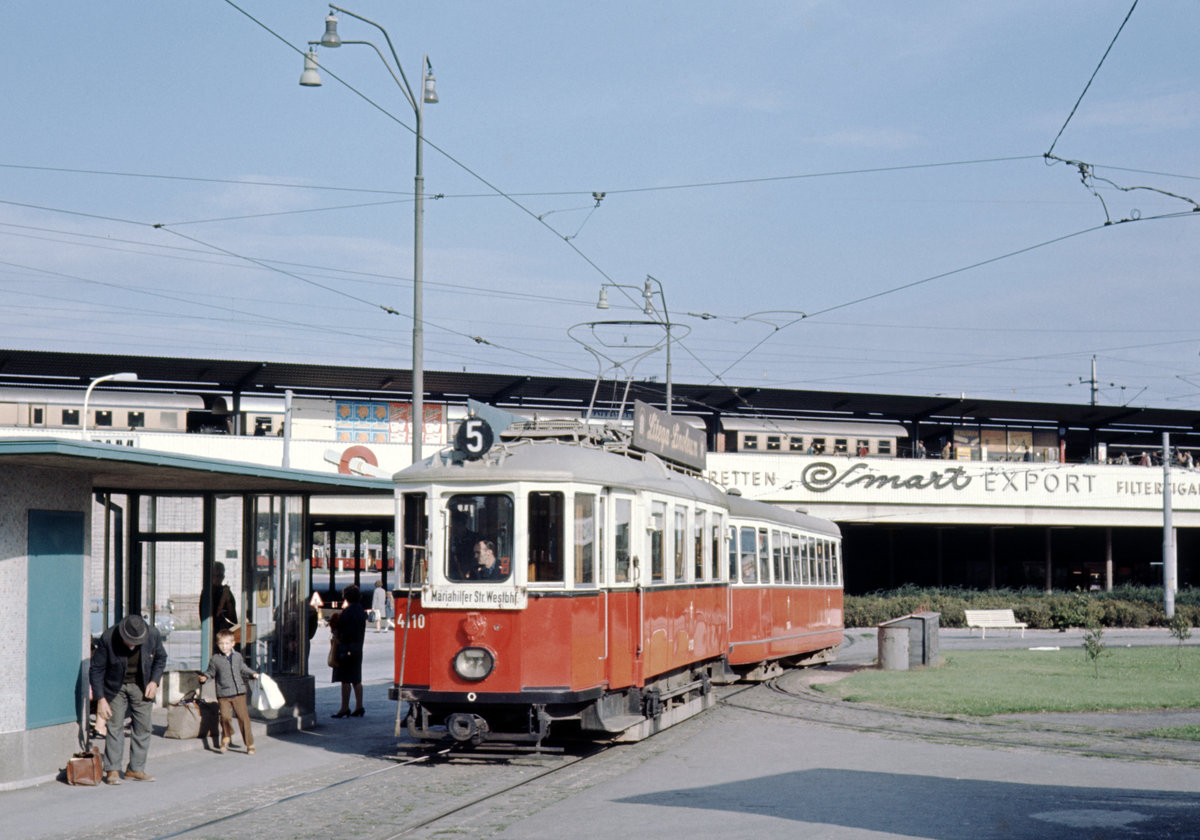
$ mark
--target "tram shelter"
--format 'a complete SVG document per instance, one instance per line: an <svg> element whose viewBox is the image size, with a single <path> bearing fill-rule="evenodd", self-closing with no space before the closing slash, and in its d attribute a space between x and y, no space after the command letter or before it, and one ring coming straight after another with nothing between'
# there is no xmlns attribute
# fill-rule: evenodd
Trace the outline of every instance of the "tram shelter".
<svg viewBox="0 0 1200 840"><path fill-rule="evenodd" d="M272 675L283 689L288 705L277 714L303 726L312 721L315 685L307 671L308 599L312 584L307 519L312 497L391 496L391 480L280 468L66 439L0 439L0 590L7 594L0 615L0 708L0 790L54 777L78 746L81 727L87 724L91 639L126 614L140 612L160 628L169 657L161 698L172 701L170 673L204 668L212 648L214 582L222 570L237 604L239 644L253 667Z"/></svg>

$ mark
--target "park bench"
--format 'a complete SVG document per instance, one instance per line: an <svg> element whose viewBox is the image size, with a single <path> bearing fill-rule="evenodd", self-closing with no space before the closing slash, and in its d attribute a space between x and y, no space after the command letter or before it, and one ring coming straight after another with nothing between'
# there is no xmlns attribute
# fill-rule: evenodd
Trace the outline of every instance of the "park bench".
<svg viewBox="0 0 1200 840"><path fill-rule="evenodd" d="M986 629L1020 629L1022 639L1027 624L1016 620L1012 609L996 609L992 610L965 610L967 628L981 628L981 638L986 638Z"/></svg>

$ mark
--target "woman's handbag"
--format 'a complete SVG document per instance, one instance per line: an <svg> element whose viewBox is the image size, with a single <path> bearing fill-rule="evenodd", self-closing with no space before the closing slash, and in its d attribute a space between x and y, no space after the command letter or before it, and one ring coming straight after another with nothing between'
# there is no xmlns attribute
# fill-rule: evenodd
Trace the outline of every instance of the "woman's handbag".
<svg viewBox="0 0 1200 840"><path fill-rule="evenodd" d="M93 746L90 751L77 753L69 759L66 769L66 779L68 784L73 785L95 786L100 783L102 776L102 757L98 746Z"/></svg>
<svg viewBox="0 0 1200 840"><path fill-rule="evenodd" d="M336 637L331 639L329 652L327 656L327 665L332 668L336 668L338 664L337 653L338 643Z"/></svg>

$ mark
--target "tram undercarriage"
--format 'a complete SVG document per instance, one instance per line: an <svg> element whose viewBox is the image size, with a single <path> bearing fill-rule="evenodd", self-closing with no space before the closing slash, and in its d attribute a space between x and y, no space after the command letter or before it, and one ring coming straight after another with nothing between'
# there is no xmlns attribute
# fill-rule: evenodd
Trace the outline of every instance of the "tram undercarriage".
<svg viewBox="0 0 1200 840"><path fill-rule="evenodd" d="M428 742L450 742L462 748L481 748L493 744L544 751L553 724L557 731L569 728L590 739L634 743L716 705L714 667L705 665L661 676L643 686L608 692L588 701L561 703L497 702L492 700L475 703L446 701L427 702L411 698L406 719L407 732L414 740ZM722 661L718 670L726 672ZM471 711L462 710L470 704Z"/></svg>

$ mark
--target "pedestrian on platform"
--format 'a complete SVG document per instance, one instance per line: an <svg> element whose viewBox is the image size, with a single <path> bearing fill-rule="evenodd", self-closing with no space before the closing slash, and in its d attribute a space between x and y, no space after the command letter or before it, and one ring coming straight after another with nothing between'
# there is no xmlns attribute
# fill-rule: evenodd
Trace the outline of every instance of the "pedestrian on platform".
<svg viewBox="0 0 1200 840"><path fill-rule="evenodd" d="M233 732L232 717L236 714L247 754L251 755L255 753L254 739L249 718L246 695L249 688L248 680L257 679L259 674L247 665L239 652L234 649L234 633L230 630L222 630L217 633L217 645L220 652L211 656L207 669L198 679L202 683L213 677L216 682L216 694L218 699L221 731L219 752L225 752L230 745Z"/></svg>
<svg viewBox="0 0 1200 840"><path fill-rule="evenodd" d="M155 781L145 772L152 731L151 709L166 665L167 656L159 631L145 621L141 615L130 614L104 632L93 653L89 674L91 690L97 701L97 716L107 724L103 759L104 783L114 786L121 783L119 770L124 752L124 720L127 714L132 718L130 758L124 778L139 781Z"/></svg>
<svg viewBox="0 0 1200 840"><path fill-rule="evenodd" d="M353 716L359 717L364 716L362 676L363 648L367 617L361 602L360 589L351 583L343 592L343 597L347 605L340 614L337 625L336 664L333 671L333 681L341 683L342 707L331 717L342 718ZM356 699L356 708L351 712L349 704L350 695L352 688Z"/></svg>

